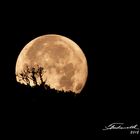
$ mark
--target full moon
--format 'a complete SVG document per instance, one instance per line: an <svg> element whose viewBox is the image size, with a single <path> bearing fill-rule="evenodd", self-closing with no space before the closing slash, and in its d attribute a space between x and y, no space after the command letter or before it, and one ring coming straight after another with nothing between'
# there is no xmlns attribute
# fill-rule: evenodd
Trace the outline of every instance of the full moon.
<svg viewBox="0 0 140 140"><path fill-rule="evenodd" d="M88 73L88 69L86 57L81 49L75 42L68 38L60 35L53 34L49 34L47 35L39 36L28 43L21 51L17 59L15 71L16 77L17 82L23 84L32 86L41 85L41 82L53 89L60 91L68 92L70 91L75 93L76 94L80 93L84 87L87 79ZM36 80L34 83L34 79ZM32 74L31 72L32 69Z"/></svg>

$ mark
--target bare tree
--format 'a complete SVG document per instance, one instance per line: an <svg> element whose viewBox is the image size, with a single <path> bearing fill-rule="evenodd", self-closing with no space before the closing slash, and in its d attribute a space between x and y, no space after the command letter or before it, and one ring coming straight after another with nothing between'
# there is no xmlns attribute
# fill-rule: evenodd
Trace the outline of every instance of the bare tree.
<svg viewBox="0 0 140 140"><path fill-rule="evenodd" d="M20 79L24 81L27 85L30 85L32 80L32 83L33 81L34 86L41 85L45 85L45 80L43 80L43 75L45 71L44 72L44 68L38 65L37 65L33 67L26 66L22 72L18 75ZM39 81L40 79L40 83Z"/></svg>
<svg viewBox="0 0 140 140"><path fill-rule="evenodd" d="M29 75L30 71L28 66L26 66L22 72L17 75L21 82L23 80L27 85L31 85L30 84L31 77Z"/></svg>

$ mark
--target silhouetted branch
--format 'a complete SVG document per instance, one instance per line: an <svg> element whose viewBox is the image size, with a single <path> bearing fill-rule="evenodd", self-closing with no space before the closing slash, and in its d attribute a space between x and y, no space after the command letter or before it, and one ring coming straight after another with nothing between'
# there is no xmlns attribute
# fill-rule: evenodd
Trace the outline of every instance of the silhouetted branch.
<svg viewBox="0 0 140 140"><path fill-rule="evenodd" d="M27 74L24 72L22 74L21 72L18 76L20 80L21 79L28 85L30 85L30 81Z"/></svg>

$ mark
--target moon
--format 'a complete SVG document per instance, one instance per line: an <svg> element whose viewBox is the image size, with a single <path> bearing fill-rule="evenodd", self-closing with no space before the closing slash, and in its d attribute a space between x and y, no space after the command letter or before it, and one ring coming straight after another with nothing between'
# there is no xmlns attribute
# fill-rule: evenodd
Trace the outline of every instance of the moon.
<svg viewBox="0 0 140 140"><path fill-rule="evenodd" d="M34 67L38 66L42 67L44 72L42 76L42 78L46 85L50 86L49 87L58 91L62 91L66 92L70 91L75 93L76 94L80 93L84 87L87 79L88 74L88 70L87 61L85 56L82 50L75 42L68 38L61 35L51 34L47 34L49 35L43 35L36 38L29 42L21 51L17 59L15 71L16 77L17 82L27 85L27 82L20 76L22 72L24 72L27 67ZM33 82L29 78L29 85L31 86L35 86ZM38 77L36 76L37 81L37 85L40 85L41 83Z"/></svg>

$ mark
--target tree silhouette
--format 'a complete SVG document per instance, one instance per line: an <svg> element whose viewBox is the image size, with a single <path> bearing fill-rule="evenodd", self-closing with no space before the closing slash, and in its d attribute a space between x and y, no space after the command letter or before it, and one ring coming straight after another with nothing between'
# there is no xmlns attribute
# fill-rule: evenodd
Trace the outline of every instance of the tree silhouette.
<svg viewBox="0 0 140 140"><path fill-rule="evenodd" d="M34 66L30 66L26 65L23 70L22 72L15 76L19 77L18 78L20 83L20 80L22 84L23 83L29 86L33 86L37 88L33 88L35 89L35 92L42 91L42 95L44 92L44 95L46 95L46 91L47 89L48 93L52 93L48 95L52 96L51 95L59 96L63 95L61 96L75 96L76 94L71 91L67 91L67 92L62 90L60 91L59 91L55 89L50 87L51 86L44 83L46 83L46 79L43 78L44 73L46 72L43 67L42 67L38 65Z"/></svg>
<svg viewBox="0 0 140 140"><path fill-rule="evenodd" d="M18 75L18 76L20 80L20 81L24 81L25 84L26 82L26 84L31 86L32 83L34 86L41 85L45 85L46 80L43 80L43 75L45 72L44 68L38 65L37 65L33 67L25 66L24 70Z"/></svg>

